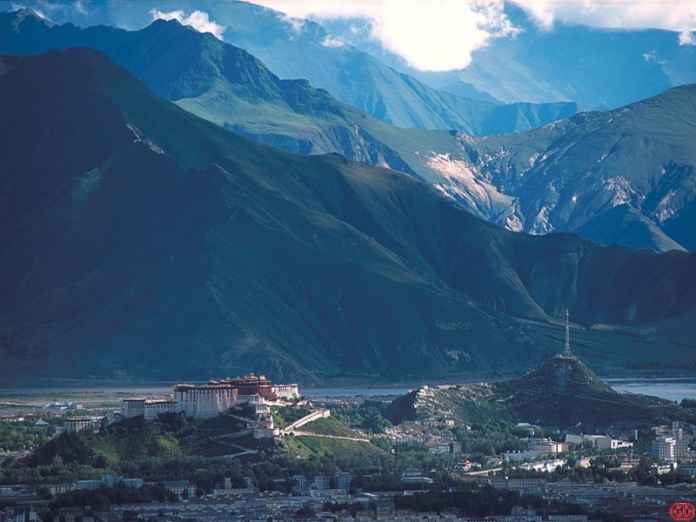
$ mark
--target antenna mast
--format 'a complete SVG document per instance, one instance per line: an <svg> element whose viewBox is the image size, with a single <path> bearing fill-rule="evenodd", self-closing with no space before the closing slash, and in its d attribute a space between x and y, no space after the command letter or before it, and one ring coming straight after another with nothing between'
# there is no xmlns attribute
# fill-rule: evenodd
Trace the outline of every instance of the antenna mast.
<svg viewBox="0 0 696 522"><path fill-rule="evenodd" d="M569 316L569 312L566 308L566 313L565 336L565 341L563 353L563 357L573 357L570 345L570 337Z"/></svg>

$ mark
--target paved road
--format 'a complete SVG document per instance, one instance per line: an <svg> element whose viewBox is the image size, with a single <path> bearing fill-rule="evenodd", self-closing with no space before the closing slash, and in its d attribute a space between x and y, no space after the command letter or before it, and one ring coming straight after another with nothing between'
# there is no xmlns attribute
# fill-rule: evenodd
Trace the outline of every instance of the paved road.
<svg viewBox="0 0 696 522"><path fill-rule="evenodd" d="M348 440L358 442L362 442L369 443L370 441L369 439L356 437L340 436L324 434L320 434L304 431L294 430L289 432L296 436L309 436L314 437L335 439L342 440Z"/></svg>

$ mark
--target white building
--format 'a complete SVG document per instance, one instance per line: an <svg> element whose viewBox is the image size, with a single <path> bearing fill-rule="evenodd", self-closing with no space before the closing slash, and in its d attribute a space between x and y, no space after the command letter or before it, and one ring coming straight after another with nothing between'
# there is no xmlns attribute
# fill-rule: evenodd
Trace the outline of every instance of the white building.
<svg viewBox="0 0 696 522"><path fill-rule="evenodd" d="M658 436L653 443L651 452L652 456L665 462L672 463L676 461L676 440L672 437Z"/></svg>
<svg viewBox="0 0 696 522"><path fill-rule="evenodd" d="M208 418L218 415L229 409L238 402L238 397L236 388L225 384L210 384L197 386L191 385L181 384L174 387L174 398L181 411L190 417Z"/></svg>
<svg viewBox="0 0 696 522"><path fill-rule="evenodd" d="M218 380L212 380L204 385L178 384L173 388L173 399L147 399L143 398L127 399L122 402L122 415L126 418L142 416L147 420L152 420L165 413L183 413L188 417L206 418L218 415L239 404L263 405L268 401L274 402L277 398L284 399L292 399L299 398L299 389L297 384L282 384L272 385L271 381L265 377L252 374L241 378Z"/></svg>
<svg viewBox="0 0 696 522"><path fill-rule="evenodd" d="M672 436L675 440L675 459L680 462L684 461L690 457L689 443L691 438L684 430L682 423L676 421L672 423Z"/></svg>
<svg viewBox="0 0 696 522"><path fill-rule="evenodd" d="M94 430L98 425L99 419L92 417L69 417L64 420L64 431L68 433L76 433L87 430Z"/></svg>
<svg viewBox="0 0 696 522"><path fill-rule="evenodd" d="M297 384L275 384L272 389L275 394L279 399L290 400L296 399L300 397L299 388Z"/></svg>
<svg viewBox="0 0 696 522"><path fill-rule="evenodd" d="M528 440L529 450L536 452L541 455L546 454L556 454L565 452L568 449L564 443L559 443L547 438L533 438Z"/></svg>
<svg viewBox="0 0 696 522"><path fill-rule="evenodd" d="M566 444L573 445L582 445L584 441L584 437L581 435L571 434L569 433L565 435L565 440Z"/></svg>
<svg viewBox="0 0 696 522"><path fill-rule="evenodd" d="M178 413L182 410L174 399L126 399L122 401L122 407L121 412L123 417L128 418L143 416L145 420L155 420L160 414Z"/></svg>
<svg viewBox="0 0 696 522"><path fill-rule="evenodd" d="M520 451L515 451L505 452L503 456L504 460L508 462L517 462L530 461L535 460L548 453L541 453L537 451L533 450L522 450Z"/></svg>
<svg viewBox="0 0 696 522"><path fill-rule="evenodd" d="M549 473L553 472L557 469L567 464L565 459L554 459L552 460L548 460L541 462L535 462L522 464L519 468L525 470L542 472Z"/></svg>

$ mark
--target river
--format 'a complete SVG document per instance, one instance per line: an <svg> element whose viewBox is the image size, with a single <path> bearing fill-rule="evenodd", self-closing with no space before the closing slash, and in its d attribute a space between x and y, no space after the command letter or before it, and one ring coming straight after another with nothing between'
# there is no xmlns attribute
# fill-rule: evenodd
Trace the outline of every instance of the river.
<svg viewBox="0 0 696 522"><path fill-rule="evenodd" d="M171 386L164 385L142 386L84 386L17 388L0 388L0 402L4 400L44 401L51 400L69 400L94 402L131 396L162 396L171 392ZM696 399L696 378L642 378L630 379L608 379L607 382L616 390L623 393L637 393L655 396L678 402L684 398ZM339 387L303 388L302 393L309 398L368 397L393 397L407 393L414 388L400 386L359 386L355 387Z"/></svg>

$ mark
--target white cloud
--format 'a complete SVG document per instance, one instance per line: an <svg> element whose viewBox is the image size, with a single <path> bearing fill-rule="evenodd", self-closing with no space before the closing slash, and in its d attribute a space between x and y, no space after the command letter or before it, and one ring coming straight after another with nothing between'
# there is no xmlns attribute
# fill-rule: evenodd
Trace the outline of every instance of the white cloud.
<svg viewBox="0 0 696 522"><path fill-rule="evenodd" d="M696 29L696 2L691 0L533 0L508 0L521 7L536 19L542 27L551 28L556 21L560 21L597 27L633 29L652 28L680 31Z"/></svg>
<svg viewBox="0 0 696 522"><path fill-rule="evenodd" d="M225 27L210 20L208 13L200 11L193 11L188 15L182 10L178 10L166 12L154 9L149 12L154 20L160 19L167 20L176 20L183 25L189 26L200 32L213 34L217 38L221 40Z"/></svg>
<svg viewBox="0 0 696 522"><path fill-rule="evenodd" d="M400 55L415 67L426 70L446 70L466 67L471 61L471 52L487 44L491 38L515 34L516 30L503 12L503 0L278 0L252 0L256 3L281 11L295 17L333 18L338 17L358 17L370 19L372 29L372 36L380 41L384 47Z"/></svg>
<svg viewBox="0 0 696 522"><path fill-rule="evenodd" d="M679 33L679 45L683 46L686 45L696 45L696 38L693 31L683 31Z"/></svg>
<svg viewBox="0 0 696 522"><path fill-rule="evenodd" d="M427 70L446 70L466 67L471 62L471 53L478 48L484 47L494 38L513 36L519 32L512 24L504 12L504 2L514 3L526 11L540 26L550 30L558 21L595 27L632 29L655 28L679 32L678 40L681 45L695 45L696 38L691 31L696 30L696 0L250 0L255 3L281 11L293 17L307 17L324 18L350 17L369 19L373 35L387 49L398 54L415 67Z"/></svg>
<svg viewBox="0 0 696 522"><path fill-rule="evenodd" d="M281 13L280 17L291 29L294 34L299 35L304 29L305 21L304 19L290 16L285 13Z"/></svg>

